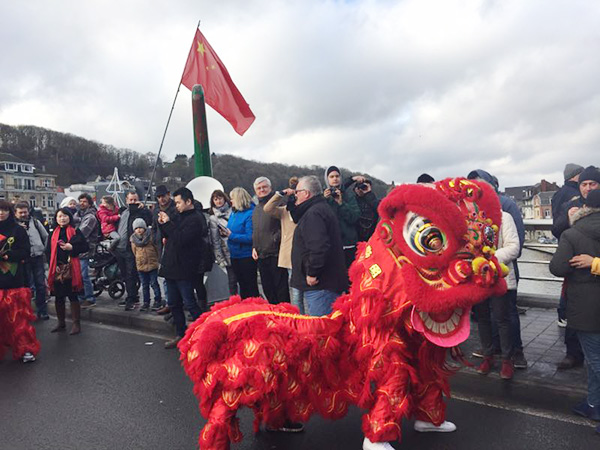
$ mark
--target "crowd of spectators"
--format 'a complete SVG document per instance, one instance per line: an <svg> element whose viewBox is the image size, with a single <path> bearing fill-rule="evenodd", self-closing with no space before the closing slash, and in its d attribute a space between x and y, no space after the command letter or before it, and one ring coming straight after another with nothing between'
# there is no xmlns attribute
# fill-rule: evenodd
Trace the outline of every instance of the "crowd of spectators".
<svg viewBox="0 0 600 450"><path fill-rule="evenodd" d="M348 270L356 255L357 243L370 239L378 222L378 199L373 192L371 180L359 175L344 180L338 166L329 166L324 173L324 185L316 176L294 177L277 191L266 176L254 181L254 198L242 187L235 187L229 194L215 189L205 210L188 188L180 188L172 195L164 185L155 190L156 204L152 211L140 202L136 192L127 193L125 208L118 209L112 197L103 197L97 209L89 194L65 198L55 215L53 228L50 232L32 215L28 203L20 202L15 205L0 201L0 233L12 236L22 247L14 246L9 258L19 257L15 280L33 289L37 319L48 320L48 293L54 297L58 322L51 332L65 331L66 301L68 297L72 322L71 335L81 333L80 310L96 306L89 264L98 251L109 251L115 256L127 292L120 306L131 312L139 303L140 285L143 301L139 311L171 315L176 329L175 337L164 345L174 349L186 330L186 312L193 321L209 308L204 276L215 263L227 274L229 294L245 298L263 295L270 303L291 302L302 314L323 315L330 313L334 300L348 289ZM567 164L564 170L564 184L552 197L553 235L560 240L550 266L551 273L564 278L558 313L558 325L565 328L566 356L556 366L562 371L588 363L588 398L574 408L575 413L600 421L600 282L597 277L600 271L600 172L598 168ZM497 190L503 213L496 258L510 268L505 296L488 299L474 308L473 319L477 321L481 346L473 355L483 358L476 371L485 376L493 369L496 354L501 358L500 376L507 380L513 378L515 369L526 369L528 364L523 351L517 296L519 273L517 262L525 242L525 228L519 208L512 199L500 193L498 180L487 171L479 169L470 172L466 178L486 181ZM423 173L416 182L434 183L433 177ZM22 359L33 360L29 351Z"/></svg>

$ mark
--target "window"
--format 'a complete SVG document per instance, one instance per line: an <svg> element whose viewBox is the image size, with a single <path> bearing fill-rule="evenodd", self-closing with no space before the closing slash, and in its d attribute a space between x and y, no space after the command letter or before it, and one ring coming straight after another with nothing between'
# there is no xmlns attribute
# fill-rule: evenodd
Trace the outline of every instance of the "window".
<svg viewBox="0 0 600 450"><path fill-rule="evenodd" d="M24 180L24 185L26 190L35 190L35 179L31 179L27 178L25 179Z"/></svg>
<svg viewBox="0 0 600 450"><path fill-rule="evenodd" d="M36 204L36 200L35 196L30 196L30 203L31 207L35 207L37 206Z"/></svg>
<svg viewBox="0 0 600 450"><path fill-rule="evenodd" d="M54 208L54 197L50 196L48 198L48 208Z"/></svg>
<svg viewBox="0 0 600 450"><path fill-rule="evenodd" d="M52 185L51 179L43 179L42 184L43 187L46 188L50 188Z"/></svg>
<svg viewBox="0 0 600 450"><path fill-rule="evenodd" d="M8 171L15 172L17 169L17 167L15 163L5 163L5 170Z"/></svg>
<svg viewBox="0 0 600 450"><path fill-rule="evenodd" d="M34 168L32 165L28 164L22 164L21 167L21 171L25 173L33 173L34 169Z"/></svg>
<svg viewBox="0 0 600 450"><path fill-rule="evenodd" d="M42 207L45 208L47 207L46 195L42 195Z"/></svg>
<svg viewBox="0 0 600 450"><path fill-rule="evenodd" d="M16 177L12 180L14 180L14 189L18 190L22 190L23 188L23 179L21 178Z"/></svg>
<svg viewBox="0 0 600 450"><path fill-rule="evenodd" d="M0 189L4 189L5 187L5 182L4 177L0 177Z"/></svg>
<svg viewBox="0 0 600 450"><path fill-rule="evenodd" d="M544 218L550 218L551 216L551 211L550 209L546 209L544 212Z"/></svg>

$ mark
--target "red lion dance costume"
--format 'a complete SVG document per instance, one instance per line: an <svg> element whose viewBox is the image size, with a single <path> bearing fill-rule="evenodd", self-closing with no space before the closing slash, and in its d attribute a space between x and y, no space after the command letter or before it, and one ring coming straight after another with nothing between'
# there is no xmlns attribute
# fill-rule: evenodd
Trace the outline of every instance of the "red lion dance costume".
<svg viewBox="0 0 600 450"><path fill-rule="evenodd" d="M31 289L27 287L0 289L0 361L4 356L7 348L11 348L13 359L22 358L27 352L35 356L39 353L40 345L36 338L35 329L32 324L35 319L35 315L32 311L31 304ZM22 261L2 260L0 262L0 274L6 278L14 278L19 270L23 272ZM14 236L5 236L0 233L0 248L5 249L11 249L15 240ZM26 232L15 224L22 240L28 239ZM29 253L29 245L28 241L22 256L19 252L19 257L26 257ZM16 249L11 256L15 258Z"/></svg>
<svg viewBox="0 0 600 450"><path fill-rule="evenodd" d="M357 258L350 270L351 284L350 293L337 298L330 315L321 317L303 316L290 304L271 305L259 297L241 301L238 296L216 305L192 324L179 344L184 369L193 382L201 411L207 422L200 434L199 445L202 450L227 450L230 441L239 442L241 438L236 410L245 405L255 411L255 432L263 422L277 429L287 420L305 422L315 412L331 419L343 418L351 403L367 410L362 419L362 429L370 444L400 439L402 418L413 418L439 425L446 419L443 395L449 396L449 377L452 372L445 364L447 348L453 349L470 335L470 306L491 296L503 294L507 288L503 278L508 272L494 256L501 216L499 201L493 189L485 183L463 179L447 179L430 185L403 185L396 188L381 202L379 209L381 220L373 237L359 246Z"/></svg>

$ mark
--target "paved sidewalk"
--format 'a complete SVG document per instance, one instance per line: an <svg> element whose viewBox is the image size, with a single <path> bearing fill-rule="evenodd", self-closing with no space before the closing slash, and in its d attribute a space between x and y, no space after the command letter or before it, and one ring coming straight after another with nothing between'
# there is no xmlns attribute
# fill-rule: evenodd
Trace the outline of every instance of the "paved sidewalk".
<svg viewBox="0 0 600 450"><path fill-rule="evenodd" d="M584 367L580 367L568 370L557 370L556 363L565 357L564 328L557 327L557 310L534 307L528 307L526 313L520 316L521 324L521 332L524 348L524 353L529 365L526 370L516 370L512 383L526 383L541 385L554 390L564 391L575 395L585 396L587 389L587 382L586 371ZM461 347L467 359L476 365L480 363L481 359L472 357L472 351L479 349L480 345L476 323L471 322L471 336ZM498 361L488 377L496 377L501 380L498 373L500 368L500 361ZM462 371L481 377L473 368L467 368Z"/></svg>

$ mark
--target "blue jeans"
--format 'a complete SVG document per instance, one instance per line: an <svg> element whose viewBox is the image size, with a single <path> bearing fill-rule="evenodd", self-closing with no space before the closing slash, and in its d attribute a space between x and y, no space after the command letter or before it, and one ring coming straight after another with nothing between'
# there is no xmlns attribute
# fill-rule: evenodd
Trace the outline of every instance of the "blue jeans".
<svg viewBox="0 0 600 450"><path fill-rule="evenodd" d="M154 300L155 304L160 304L162 301L162 297L160 287L158 283L157 274L158 276L158 270L153 270L149 272L138 272L139 277L143 295L143 301L144 305L150 305L150 288L151 286L154 293Z"/></svg>
<svg viewBox="0 0 600 450"><path fill-rule="evenodd" d="M519 316L517 306L517 290L508 290L504 297L506 297L508 302L508 311L513 355L515 351L523 351L523 345L521 335L520 317ZM497 325L493 311L492 314L493 319L492 322L493 347L495 351L500 350L501 348Z"/></svg>
<svg viewBox="0 0 600 450"><path fill-rule="evenodd" d="M93 285L90 279L89 272L89 259L85 258L80 258L80 262L82 278L84 290L83 295L79 295L79 301L87 300L91 302L95 302L96 300L93 294Z"/></svg>
<svg viewBox="0 0 600 450"><path fill-rule="evenodd" d="M306 301L308 308L308 314L312 316L323 316L331 313L332 309L332 305L340 294L338 293L326 290L310 290L303 292L305 301Z"/></svg>
<svg viewBox="0 0 600 450"><path fill-rule="evenodd" d="M166 305L170 305L168 299L169 299L167 283L166 279L162 278L164 294L165 302L164 304Z"/></svg>
<svg viewBox="0 0 600 450"><path fill-rule="evenodd" d="M186 320L183 308L185 306L194 320L200 316L201 311L196 301L194 293L194 281L190 280L180 280L166 279L169 295L168 299L174 323L176 328L176 332L179 337L183 337L186 329Z"/></svg>
<svg viewBox="0 0 600 450"><path fill-rule="evenodd" d="M307 309L308 310L303 293L301 290L291 287L291 304L298 307L300 314L306 314ZM291 282L291 276L292 270L288 268L288 282Z"/></svg>
<svg viewBox="0 0 600 450"><path fill-rule="evenodd" d="M596 333L577 331L577 335L584 354L587 367L588 387L588 402L591 406L600 407L600 333Z"/></svg>
<svg viewBox="0 0 600 450"><path fill-rule="evenodd" d="M32 289L35 295L35 303L38 317L43 314L47 314L46 289L45 264L43 255L33 257L25 263L26 282Z"/></svg>

